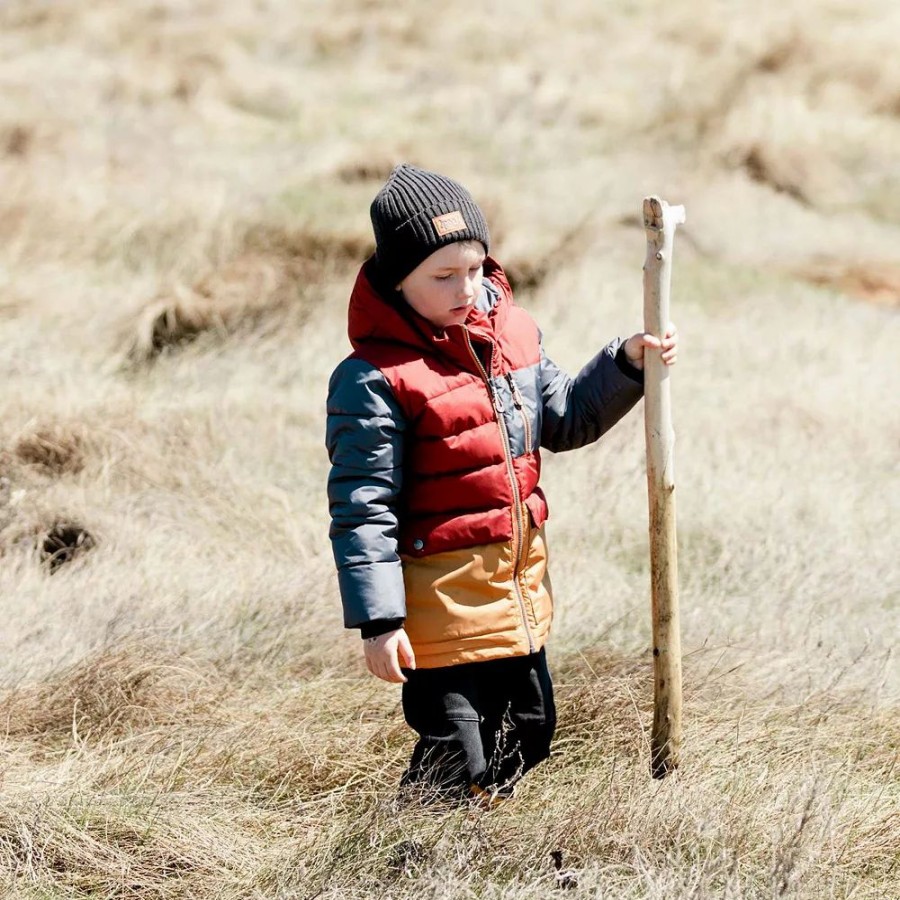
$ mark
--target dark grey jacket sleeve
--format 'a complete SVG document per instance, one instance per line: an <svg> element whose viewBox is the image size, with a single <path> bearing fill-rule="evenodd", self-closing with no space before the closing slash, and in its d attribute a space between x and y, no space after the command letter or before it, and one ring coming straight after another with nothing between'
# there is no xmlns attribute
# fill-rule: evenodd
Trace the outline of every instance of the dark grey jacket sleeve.
<svg viewBox="0 0 900 900"><path fill-rule="evenodd" d="M402 484L404 417L383 374L369 363L351 358L343 361L335 370L328 386L326 443L332 467L328 479L328 493L331 522L330 531L346 627L359 627L370 621L405 618L405 593L398 544L397 500Z"/></svg>
<svg viewBox="0 0 900 900"><path fill-rule="evenodd" d="M542 401L542 418L541 445L551 451L558 452L578 448L595 441L625 415L643 395L643 388L639 373L630 366L619 351L623 341L618 338L610 342L572 379L547 357L541 344L540 368Z"/></svg>

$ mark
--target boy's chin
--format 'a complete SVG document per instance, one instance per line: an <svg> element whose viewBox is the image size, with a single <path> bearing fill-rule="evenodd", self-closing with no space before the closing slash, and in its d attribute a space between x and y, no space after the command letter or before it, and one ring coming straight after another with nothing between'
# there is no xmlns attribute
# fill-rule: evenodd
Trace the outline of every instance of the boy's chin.
<svg viewBox="0 0 900 900"><path fill-rule="evenodd" d="M451 311L439 317L432 318L425 316L430 324L436 328L444 328L453 325L458 325L464 323L470 311L473 307L466 307L458 312Z"/></svg>

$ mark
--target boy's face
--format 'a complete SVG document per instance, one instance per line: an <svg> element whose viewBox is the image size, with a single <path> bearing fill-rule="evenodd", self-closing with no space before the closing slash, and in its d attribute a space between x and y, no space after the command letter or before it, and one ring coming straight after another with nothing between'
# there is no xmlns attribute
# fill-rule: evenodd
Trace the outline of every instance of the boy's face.
<svg viewBox="0 0 900 900"><path fill-rule="evenodd" d="M430 255L399 284L398 288L409 305L434 325L442 328L452 324L462 324L481 292L485 250L479 241L466 241L447 244Z"/></svg>

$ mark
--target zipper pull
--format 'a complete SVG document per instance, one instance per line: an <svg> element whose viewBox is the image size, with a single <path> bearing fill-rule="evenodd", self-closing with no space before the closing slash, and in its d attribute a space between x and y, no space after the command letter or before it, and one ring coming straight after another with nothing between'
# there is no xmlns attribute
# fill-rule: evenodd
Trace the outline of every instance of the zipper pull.
<svg viewBox="0 0 900 900"><path fill-rule="evenodd" d="M509 385L514 404L517 410L521 410L523 406L522 398L516 385L511 372L507 372L505 377Z"/></svg>
<svg viewBox="0 0 900 900"><path fill-rule="evenodd" d="M496 390L492 381L489 379L488 384L489 392L495 409L498 414L503 414L505 407L505 405L500 394Z"/></svg>

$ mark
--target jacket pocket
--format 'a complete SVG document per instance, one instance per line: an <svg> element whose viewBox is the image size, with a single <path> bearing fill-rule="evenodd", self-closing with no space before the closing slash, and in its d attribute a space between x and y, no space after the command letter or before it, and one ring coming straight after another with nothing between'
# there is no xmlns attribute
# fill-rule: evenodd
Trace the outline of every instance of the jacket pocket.
<svg viewBox="0 0 900 900"><path fill-rule="evenodd" d="M536 488L525 500L525 505L528 511L533 529L539 529L544 525L548 518L548 508L546 500L540 488Z"/></svg>

